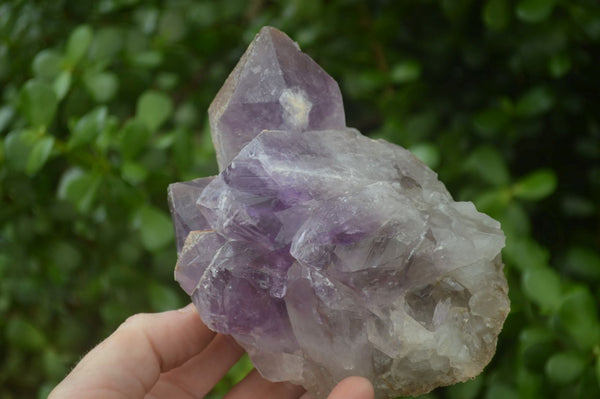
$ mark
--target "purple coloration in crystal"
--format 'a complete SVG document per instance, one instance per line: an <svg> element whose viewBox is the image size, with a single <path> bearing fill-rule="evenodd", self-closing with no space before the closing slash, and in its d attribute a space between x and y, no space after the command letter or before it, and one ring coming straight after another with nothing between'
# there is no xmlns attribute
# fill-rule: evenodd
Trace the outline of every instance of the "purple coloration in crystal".
<svg viewBox="0 0 600 399"><path fill-rule="evenodd" d="M195 203L197 198L203 190L215 177L207 177L205 178L200 178L185 182L174 183L168 186L168 201L175 227L175 233L178 253L180 253L186 238L190 231L197 230L205 230L210 227L202 215L198 210Z"/></svg>
<svg viewBox="0 0 600 399"><path fill-rule="evenodd" d="M180 252L175 270L175 278L187 294L191 295L216 253L225 244L225 239L213 231L190 231Z"/></svg>
<svg viewBox="0 0 600 399"><path fill-rule="evenodd" d="M213 330L231 335L246 349L258 370L269 380L301 383L315 398L325 398L338 381L350 375L363 375L373 382L377 399L421 393L476 376L491 359L509 304L500 253L505 241L499 223L476 210L472 203L455 202L435 173L400 146L362 136L357 130L346 128L338 85L282 32L265 27L252 43L209 108L211 127L221 172L217 177L170 185L169 198L177 235L179 254L175 277L185 291L191 296L204 322Z"/></svg>
<svg viewBox="0 0 600 399"><path fill-rule="evenodd" d="M220 170L224 169L245 145L263 130L268 129L315 130L345 128L345 119L341 94L337 83L317 64L308 56L300 51L297 45L286 34L271 27L265 27L260 32L244 54L209 108L211 130L217 153L217 158Z"/></svg>

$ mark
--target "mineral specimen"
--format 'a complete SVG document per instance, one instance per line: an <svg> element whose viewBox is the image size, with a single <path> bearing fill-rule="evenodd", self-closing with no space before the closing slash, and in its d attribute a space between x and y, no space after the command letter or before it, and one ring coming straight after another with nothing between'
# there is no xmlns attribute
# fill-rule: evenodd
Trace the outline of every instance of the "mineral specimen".
<svg viewBox="0 0 600 399"><path fill-rule="evenodd" d="M233 336L248 352L257 369L271 381L290 381L302 385L316 398L324 398L340 379L354 375L366 376L373 382L377 398L422 394L438 386L467 380L479 374L495 352L497 338L510 307L500 254L505 239L498 222L477 211L471 202L454 202L437 175L402 147L380 140L373 140L346 126L341 96L337 84L286 35L273 28L262 28L208 109L220 170L219 176L172 184L169 188L169 199L175 226L179 256L174 277L192 298L204 322L215 331Z"/></svg>

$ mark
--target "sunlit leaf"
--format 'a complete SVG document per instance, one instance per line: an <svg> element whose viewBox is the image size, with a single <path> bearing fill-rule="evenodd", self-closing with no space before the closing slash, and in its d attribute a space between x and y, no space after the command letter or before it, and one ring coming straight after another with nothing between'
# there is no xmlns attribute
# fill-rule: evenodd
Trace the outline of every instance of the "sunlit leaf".
<svg viewBox="0 0 600 399"><path fill-rule="evenodd" d="M168 96L161 92L155 91L147 91L141 95L137 102L136 117L145 124L150 131L155 131L171 116L173 109L173 105L171 100Z"/></svg>
<svg viewBox="0 0 600 399"><path fill-rule="evenodd" d="M26 169L27 174L32 175L36 173L45 164L49 157L53 148L54 142L54 137L50 136L46 136L37 140L34 144L28 157L26 166L25 171Z"/></svg>
<svg viewBox="0 0 600 399"><path fill-rule="evenodd" d="M573 383L576 379L580 377L586 366L585 362L581 355L575 352L565 352L561 353L558 353L551 357L546 364L545 370L546 374L551 382L557 385L565 385Z"/></svg>
<svg viewBox="0 0 600 399"><path fill-rule="evenodd" d="M60 181L57 194L58 198L67 200L73 204L79 212L86 213L90 211L94 201L101 182L101 176L97 174L85 171L77 168L73 168L66 171L63 175Z"/></svg>
<svg viewBox="0 0 600 399"><path fill-rule="evenodd" d="M50 80L55 78L61 72L63 59L61 54L55 51L51 50L44 50L37 54L33 61L32 69L35 75L42 78Z"/></svg>
<svg viewBox="0 0 600 399"><path fill-rule="evenodd" d="M527 268L523 275L522 281L524 293L532 300L542 307L548 309L557 309L561 302L562 289L559 276L555 271L547 267L540 267Z"/></svg>
<svg viewBox="0 0 600 399"><path fill-rule="evenodd" d="M430 143L421 143L408 148L412 153L424 163L428 166L433 169L437 168L440 162L440 156L439 151L436 146Z"/></svg>
<svg viewBox="0 0 600 399"><path fill-rule="evenodd" d="M540 200L552 194L556 188L558 183L556 176L553 171L544 169L533 172L518 180L513 187L513 192L516 197L528 200Z"/></svg>
<svg viewBox="0 0 600 399"><path fill-rule="evenodd" d="M483 146L474 150L465 162L465 168L470 172L479 176L487 182L496 186L502 186L507 185L510 179L510 175L506 165L506 160L503 159L499 151L491 147Z"/></svg>
<svg viewBox="0 0 600 399"><path fill-rule="evenodd" d="M140 233L141 241L145 248L151 251L155 251L164 247L172 242L174 237L173 226L171 220L166 213L156 208L147 205L140 210Z"/></svg>
<svg viewBox="0 0 600 399"><path fill-rule="evenodd" d="M114 73L106 72L101 73L86 75L85 80L86 86L89 91L96 102L102 103L111 100L117 92L119 84L118 78Z"/></svg>
<svg viewBox="0 0 600 399"><path fill-rule="evenodd" d="M405 61L395 65L391 71L391 80L395 83L405 83L410 82L416 80L420 77L421 71L421 67L419 63L415 61Z"/></svg>
<svg viewBox="0 0 600 399"><path fill-rule="evenodd" d="M68 41L66 49L66 55L69 60L73 63L77 63L87 52L90 46L93 39L93 32L90 26L86 25L81 25L74 30L71 34Z"/></svg>
<svg viewBox="0 0 600 399"><path fill-rule="evenodd" d="M174 283L170 288L162 284L151 283L147 285L148 294L153 311L166 311L180 308L183 304L175 289L178 288Z"/></svg>
<svg viewBox="0 0 600 399"><path fill-rule="evenodd" d="M71 71L62 71L54 81L53 88L58 100L62 100L68 92L71 86L72 80L72 76Z"/></svg>
<svg viewBox="0 0 600 399"><path fill-rule="evenodd" d="M536 87L526 92L516 103L516 113L521 116L526 117L534 117L543 114L552 108L554 104L554 94L546 87Z"/></svg>

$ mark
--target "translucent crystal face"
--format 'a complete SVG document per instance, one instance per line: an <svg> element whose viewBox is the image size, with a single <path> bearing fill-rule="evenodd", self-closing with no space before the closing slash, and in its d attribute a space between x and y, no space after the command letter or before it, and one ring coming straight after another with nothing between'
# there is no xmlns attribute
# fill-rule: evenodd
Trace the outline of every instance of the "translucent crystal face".
<svg viewBox="0 0 600 399"><path fill-rule="evenodd" d="M477 376L491 358L509 306L500 253L505 241L498 222L477 211L472 203L454 202L435 173L400 146L362 136L357 130L346 128L338 85L284 34L272 28L262 28L210 107L211 126L221 168L219 176L170 185L169 198L177 235L179 256L174 277L192 298L204 322L215 331L232 335L248 352L256 367L268 380L300 383L317 398L324 398L340 379L357 374L372 380L378 399L419 393Z"/></svg>
<svg viewBox="0 0 600 399"><path fill-rule="evenodd" d="M287 129L297 131L345 128L345 121L342 98L337 83L307 55L301 52L297 45L282 32L268 27L261 30L228 78L209 108L210 125L220 170L224 169L247 143L263 130Z"/></svg>

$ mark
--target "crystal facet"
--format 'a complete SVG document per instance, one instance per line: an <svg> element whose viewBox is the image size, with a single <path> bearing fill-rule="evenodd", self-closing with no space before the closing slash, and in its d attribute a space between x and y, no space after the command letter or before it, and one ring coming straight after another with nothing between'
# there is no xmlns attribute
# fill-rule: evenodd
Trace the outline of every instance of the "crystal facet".
<svg viewBox="0 0 600 399"><path fill-rule="evenodd" d="M281 31L268 27L262 29L240 60L209 107L209 116L212 136L215 146L220 170L224 169L247 143L263 130L289 129L294 131L345 128L345 119L341 94L337 83L317 64L307 55L301 52L298 46Z"/></svg>
<svg viewBox="0 0 600 399"><path fill-rule="evenodd" d="M315 398L323 398L342 379L356 374L372 380L378 398L390 398L400 395L415 395L476 376L491 359L509 304L500 253L505 241L499 223L476 210L471 202L455 202L435 173L402 147L380 140L372 140L345 126L342 101L337 84L283 33L268 27L261 30L232 73L210 107L211 128L221 171L219 176L170 185L169 200L175 225L179 256L174 277L192 298L204 322L213 330L231 335L246 349L258 370L271 381L290 381L304 386Z"/></svg>

